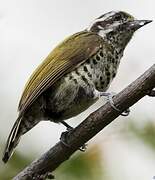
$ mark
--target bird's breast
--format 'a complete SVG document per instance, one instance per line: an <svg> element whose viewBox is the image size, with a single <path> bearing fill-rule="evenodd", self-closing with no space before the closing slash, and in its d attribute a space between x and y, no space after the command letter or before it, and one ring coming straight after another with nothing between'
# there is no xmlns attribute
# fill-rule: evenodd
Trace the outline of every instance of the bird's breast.
<svg viewBox="0 0 155 180"><path fill-rule="evenodd" d="M119 63L120 58L115 56L116 55L112 52L107 52L106 50L100 49L100 51L96 54L90 58L86 60L83 64L76 68L74 70L67 74L62 78L48 91L47 106L51 114L55 119L55 121L59 121L63 119L67 119L77 115L82 112L84 111L93 104L97 100L95 96L94 95L94 90L96 89L100 91L106 91L109 86L111 81L115 77Z"/></svg>
<svg viewBox="0 0 155 180"><path fill-rule="evenodd" d="M87 80L92 82L95 88L96 89L100 91L106 91L114 77L116 76L117 70L120 63L120 60L122 56L123 55L116 52L118 51L112 50L111 51L108 49L100 49L100 51L92 57L90 58L82 65L83 69L82 70L80 66L79 69L81 69L81 73ZM78 69L77 70L78 72Z"/></svg>

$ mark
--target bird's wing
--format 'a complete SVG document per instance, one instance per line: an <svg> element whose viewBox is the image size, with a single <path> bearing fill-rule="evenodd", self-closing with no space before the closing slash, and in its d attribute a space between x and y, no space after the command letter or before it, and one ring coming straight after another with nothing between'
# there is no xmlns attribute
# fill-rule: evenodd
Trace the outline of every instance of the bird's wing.
<svg viewBox="0 0 155 180"><path fill-rule="evenodd" d="M40 95L59 79L65 74L69 72L74 69L98 51L102 44L102 38L99 36L93 33L85 31L82 31L71 36L65 40L54 49L42 63L34 72L31 76L29 80L26 85L20 101L19 103L19 107L18 109L20 114L19 115L23 113L36 99L39 95Z"/></svg>

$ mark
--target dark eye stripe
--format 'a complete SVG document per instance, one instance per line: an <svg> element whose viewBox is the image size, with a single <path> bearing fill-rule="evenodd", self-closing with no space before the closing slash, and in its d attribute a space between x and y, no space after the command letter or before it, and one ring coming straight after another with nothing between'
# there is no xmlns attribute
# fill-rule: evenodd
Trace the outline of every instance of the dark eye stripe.
<svg viewBox="0 0 155 180"><path fill-rule="evenodd" d="M121 20L122 17L121 14L117 14L114 16L114 20L118 21Z"/></svg>

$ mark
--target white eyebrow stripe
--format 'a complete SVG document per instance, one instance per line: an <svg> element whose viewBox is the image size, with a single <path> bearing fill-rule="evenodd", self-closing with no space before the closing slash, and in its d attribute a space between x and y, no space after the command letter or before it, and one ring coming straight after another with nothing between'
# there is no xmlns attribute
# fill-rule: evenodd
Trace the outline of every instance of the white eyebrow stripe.
<svg viewBox="0 0 155 180"><path fill-rule="evenodd" d="M90 30L94 23L95 25L96 22L100 22L103 21L109 17L114 15L115 14L119 12L120 11L112 11L110 12L105 14L102 18L96 19L92 22L90 24L87 29L87 31L91 31Z"/></svg>
<svg viewBox="0 0 155 180"><path fill-rule="evenodd" d="M100 25L98 25L98 28L102 30L104 28Z"/></svg>
<svg viewBox="0 0 155 180"><path fill-rule="evenodd" d="M109 17L114 15L115 14L119 12L117 11L112 11L108 13L107 13L101 18L95 20L95 22L98 22L103 21Z"/></svg>

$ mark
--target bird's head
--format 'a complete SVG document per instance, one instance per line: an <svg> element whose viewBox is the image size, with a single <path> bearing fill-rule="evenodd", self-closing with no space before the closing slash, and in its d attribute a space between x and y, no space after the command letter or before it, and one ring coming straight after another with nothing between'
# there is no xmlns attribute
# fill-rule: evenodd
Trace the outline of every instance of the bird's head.
<svg viewBox="0 0 155 180"><path fill-rule="evenodd" d="M136 30L149 23L153 21L149 20L138 20L136 19L131 15L125 12L121 11L111 11L97 18L90 26L87 30L98 34L104 38L105 38L119 48L120 48L124 49L125 47L132 37L132 36Z"/></svg>

